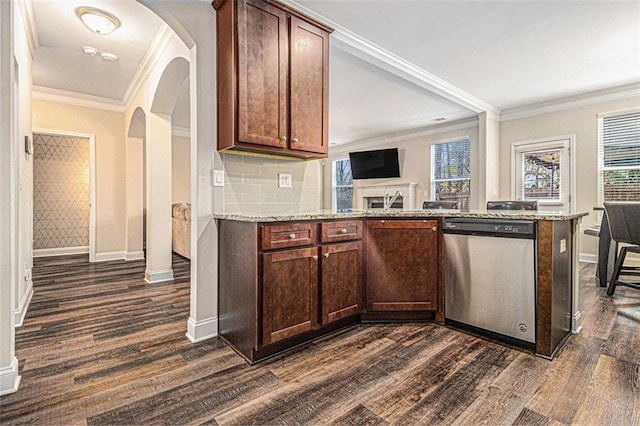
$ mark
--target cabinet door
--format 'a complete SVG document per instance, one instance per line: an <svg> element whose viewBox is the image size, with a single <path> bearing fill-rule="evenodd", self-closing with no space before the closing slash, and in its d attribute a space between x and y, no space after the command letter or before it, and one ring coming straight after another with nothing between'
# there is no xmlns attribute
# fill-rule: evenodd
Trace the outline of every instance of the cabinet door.
<svg viewBox="0 0 640 426"><path fill-rule="evenodd" d="M290 72L291 86L291 112L290 116L291 132L291 138L290 149L295 150L327 154L328 135L328 33L299 19L291 17L291 37L290 44L291 66Z"/></svg>
<svg viewBox="0 0 640 426"><path fill-rule="evenodd" d="M438 236L438 220L376 220L367 222L366 247L366 306L368 311L411 311L436 310L437 304L439 269Z"/></svg>
<svg viewBox="0 0 640 426"><path fill-rule="evenodd" d="M362 274L363 256L362 241L332 245L322 247L321 268L321 322L324 324L359 313L361 309L362 299Z"/></svg>
<svg viewBox="0 0 640 426"><path fill-rule="evenodd" d="M318 249L314 247L304 249L290 250L263 254L263 279L262 324L263 328L262 341L264 345L276 342L313 329L317 326L318 308L317 286L318 282Z"/></svg>
<svg viewBox="0 0 640 426"><path fill-rule="evenodd" d="M288 34L286 13L260 0L238 1L238 121L238 138L240 142L279 147L286 147L286 143L287 123Z"/></svg>

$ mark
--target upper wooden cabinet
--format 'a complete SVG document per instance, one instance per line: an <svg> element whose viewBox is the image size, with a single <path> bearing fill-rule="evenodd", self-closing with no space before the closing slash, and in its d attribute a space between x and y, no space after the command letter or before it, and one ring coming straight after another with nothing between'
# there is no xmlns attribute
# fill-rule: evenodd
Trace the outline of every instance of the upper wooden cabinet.
<svg viewBox="0 0 640 426"><path fill-rule="evenodd" d="M308 158L326 157L328 150L328 36L332 30L286 6L272 0L216 0L213 5L217 12L218 149L250 151Z"/></svg>

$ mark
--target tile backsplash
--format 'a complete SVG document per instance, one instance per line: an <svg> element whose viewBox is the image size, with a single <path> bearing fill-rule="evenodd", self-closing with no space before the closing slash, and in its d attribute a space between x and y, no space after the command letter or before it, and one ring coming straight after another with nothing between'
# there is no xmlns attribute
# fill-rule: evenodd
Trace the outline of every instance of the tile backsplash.
<svg viewBox="0 0 640 426"><path fill-rule="evenodd" d="M224 153L222 157L225 175L224 198L224 213L281 213L315 211L321 208L322 192L322 160L305 161ZM278 188L278 173L291 174L291 188Z"/></svg>

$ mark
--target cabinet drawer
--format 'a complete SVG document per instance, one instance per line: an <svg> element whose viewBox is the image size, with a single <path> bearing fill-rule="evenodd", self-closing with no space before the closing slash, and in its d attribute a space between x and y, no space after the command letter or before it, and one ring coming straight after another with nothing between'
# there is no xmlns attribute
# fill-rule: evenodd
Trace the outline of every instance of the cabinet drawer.
<svg viewBox="0 0 640 426"><path fill-rule="evenodd" d="M315 244L317 239L316 223L298 223L294 224L262 225L261 246L262 250L268 250L281 248L294 247Z"/></svg>
<svg viewBox="0 0 640 426"><path fill-rule="evenodd" d="M327 222L321 223L321 242L323 243L341 241L362 239L363 223L361 220L353 220L351 221Z"/></svg>

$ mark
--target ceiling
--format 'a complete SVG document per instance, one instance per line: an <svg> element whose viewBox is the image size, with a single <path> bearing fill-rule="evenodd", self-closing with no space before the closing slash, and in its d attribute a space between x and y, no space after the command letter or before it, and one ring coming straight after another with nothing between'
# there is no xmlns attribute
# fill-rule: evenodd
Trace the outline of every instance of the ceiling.
<svg viewBox="0 0 640 426"><path fill-rule="evenodd" d="M438 124L475 116L485 106L497 112L561 98L640 82L640 1L513 1L355 0L282 0L318 17L336 28L331 40L330 67L330 141L334 145L427 127ZM94 96L113 101L122 101L131 82L163 23L157 16L136 0L32 0L39 44L34 55L34 86ZM114 13L123 25L110 35L97 35L85 28L74 12L76 7L89 5ZM90 57L81 52L84 45L120 56L116 63L104 61L100 56ZM177 105L180 126L189 127L187 93ZM362 53L352 46L365 46L369 52Z"/></svg>

